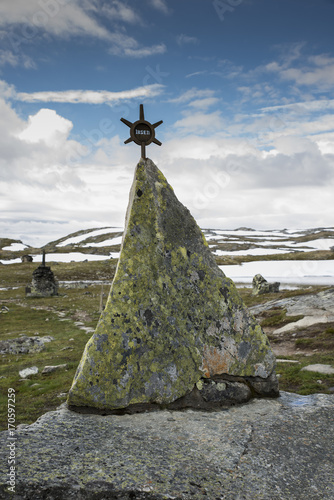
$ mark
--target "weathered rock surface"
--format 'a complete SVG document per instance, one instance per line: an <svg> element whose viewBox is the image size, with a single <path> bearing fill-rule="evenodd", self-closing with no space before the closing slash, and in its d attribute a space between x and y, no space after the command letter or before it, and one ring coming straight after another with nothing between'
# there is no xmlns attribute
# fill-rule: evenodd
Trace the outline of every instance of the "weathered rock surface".
<svg viewBox="0 0 334 500"><path fill-rule="evenodd" d="M47 374L52 373L56 371L59 371L67 369L68 365L66 364L62 364L58 365L50 366L45 366L42 371L42 374Z"/></svg>
<svg viewBox="0 0 334 500"><path fill-rule="evenodd" d="M329 375L334 374L334 367L330 365L322 364L311 364L313 365L309 365L302 368L301 371L308 371L315 372L323 374L327 374Z"/></svg>
<svg viewBox="0 0 334 500"><path fill-rule="evenodd" d="M334 395L322 395L302 396L282 392L278 399L255 399L244 405L211 412L189 410L181 411L164 411L131 415L85 415L72 412L64 407L44 415L35 423L16 432L16 494L13 500L59 500L136 499L159 500L165 499L186 500L218 499L271 500L328 500L334 498L334 465L333 458L334 436ZM7 431L0 434L0 499L10 498L5 491L8 478L6 467L10 441Z"/></svg>
<svg viewBox="0 0 334 500"><path fill-rule="evenodd" d="M326 314L328 321L334 321L334 287L327 290L314 294L312 293L304 295L299 295L294 297L283 299L267 301L268 302L251 307L250 309L253 314L257 314L275 308L283 308L287 310L287 315L290 316L299 315L324 317Z"/></svg>
<svg viewBox="0 0 334 500"><path fill-rule="evenodd" d="M280 283L278 282L270 283L260 274L256 274L258 275L255 275L252 281L253 290L252 291L253 295L258 295L268 293L277 293L279 290Z"/></svg>
<svg viewBox="0 0 334 500"><path fill-rule="evenodd" d="M5 340L0 341L0 354L23 354L41 352L45 348L45 344L51 342L55 338L51 336L45 336L41 337L35 336L29 337L24 335L18 338Z"/></svg>
<svg viewBox="0 0 334 500"><path fill-rule="evenodd" d="M35 367L29 367L19 371L19 376L24 379L29 377L38 373L38 367L34 366Z"/></svg>
<svg viewBox="0 0 334 500"><path fill-rule="evenodd" d="M144 410L146 405L172 405L176 407L190 406L203 408L246 401L253 395L278 396L278 385L275 373L275 359L266 336L244 305L232 281L219 269L202 233L187 208L178 201L170 185L150 159L138 163L130 195L120 258L107 303L94 334L87 344L67 400L72 408L87 407L103 410L115 410L129 407L136 410Z"/></svg>

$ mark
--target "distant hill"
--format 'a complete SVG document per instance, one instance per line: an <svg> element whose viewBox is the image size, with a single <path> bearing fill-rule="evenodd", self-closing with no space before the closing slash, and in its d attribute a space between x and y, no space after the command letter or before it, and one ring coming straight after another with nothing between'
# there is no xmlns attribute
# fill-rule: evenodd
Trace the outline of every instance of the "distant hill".
<svg viewBox="0 0 334 500"><path fill-rule="evenodd" d="M285 257L302 259L312 254L311 258L327 259L334 257L334 228L318 228L302 230L257 230L249 228L239 228L234 230L214 229L202 229L212 251L220 263L235 263L266 258L281 258ZM32 247L19 240L0 238L0 262L5 263L21 262L21 257L26 254L32 255L34 262L40 262L43 248L46 252L48 261L60 262L111 259L118 259L122 240L123 229L118 227L103 227L77 231L47 244L40 248Z"/></svg>

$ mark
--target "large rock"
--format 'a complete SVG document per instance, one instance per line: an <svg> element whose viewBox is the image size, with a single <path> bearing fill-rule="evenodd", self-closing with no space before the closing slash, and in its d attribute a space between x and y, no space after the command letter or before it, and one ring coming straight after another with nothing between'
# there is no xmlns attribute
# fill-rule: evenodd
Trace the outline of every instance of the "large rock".
<svg viewBox="0 0 334 500"><path fill-rule="evenodd" d="M252 291L253 295L257 295L269 293L275 293L279 292L280 283L278 282L270 283L260 274L256 274L258 275L255 275L252 281L253 290Z"/></svg>
<svg viewBox="0 0 334 500"><path fill-rule="evenodd" d="M275 359L266 336L244 305L232 281L219 269L203 235L187 208L180 203L165 178L151 160L142 160L137 167L131 191L120 257L108 300L94 334L87 344L67 399L71 408L88 407L108 411L127 408L134 410L143 410L149 405L208 407L246 401L253 395L278 396L278 386L275 374Z"/></svg>
<svg viewBox="0 0 334 500"><path fill-rule="evenodd" d="M96 500L100 499L195 500L242 500L302 500L332 500L334 496L334 464L333 460L334 438L334 395L322 395L302 396L281 392L281 397L274 399L254 399L247 404L217 411L164 411L127 415L82 415L63 408L43 415L36 423L16 431L15 441L7 431L0 433L0 499L35 500ZM10 476L8 458L11 452L15 455L14 483L16 496L6 493Z"/></svg>
<svg viewBox="0 0 334 500"><path fill-rule="evenodd" d="M12 339L4 340L0 341L0 354L24 354L41 352L45 348L45 344L50 342L54 340L54 337L50 336L38 337L37 336L29 337L24 335L20 337Z"/></svg>

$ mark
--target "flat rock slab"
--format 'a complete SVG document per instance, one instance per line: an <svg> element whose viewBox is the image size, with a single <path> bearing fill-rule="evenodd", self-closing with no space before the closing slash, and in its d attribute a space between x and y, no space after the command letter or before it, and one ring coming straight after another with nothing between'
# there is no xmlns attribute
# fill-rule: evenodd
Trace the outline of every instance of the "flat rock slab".
<svg viewBox="0 0 334 500"><path fill-rule="evenodd" d="M283 308L287 310L287 315L289 316L293 315L316 316L326 316L328 321L334 321L334 287L330 288L330 289L314 294L301 295L289 298L269 301L265 303L254 306L250 308L251 313L255 315L274 308Z"/></svg>
<svg viewBox="0 0 334 500"><path fill-rule="evenodd" d="M329 375L334 374L334 369L331 365L321 364L312 364L314 365L310 365L303 367L301 371L306 371L317 372L323 374L327 374Z"/></svg>
<svg viewBox="0 0 334 500"><path fill-rule="evenodd" d="M273 335L287 332L291 332L297 330L301 328L306 328L315 324L332 322L333 318L332 316L324 315L322 316L318 314L314 316L306 316L299 320L292 323L288 323L288 324L274 331Z"/></svg>
<svg viewBox="0 0 334 500"><path fill-rule="evenodd" d="M301 396L282 392L278 399L255 399L244 405L224 410L209 412L189 410L183 411L166 411L117 416L113 415L105 416L73 413L64 407L44 415L35 423L17 431L16 450L17 471L15 500L68 499L82 500L91 499L218 499L283 499L334 499L334 465L333 460L334 438L334 395ZM8 498L5 488L7 479L8 433L2 432L0 438L1 454L0 499Z"/></svg>
<svg viewBox="0 0 334 500"><path fill-rule="evenodd" d="M25 354L41 352L45 348L45 344L50 342L55 339L51 336L47 336L41 337L35 336L31 337L23 336L18 338L5 340L0 341L0 354L7 354L5 353L14 354Z"/></svg>

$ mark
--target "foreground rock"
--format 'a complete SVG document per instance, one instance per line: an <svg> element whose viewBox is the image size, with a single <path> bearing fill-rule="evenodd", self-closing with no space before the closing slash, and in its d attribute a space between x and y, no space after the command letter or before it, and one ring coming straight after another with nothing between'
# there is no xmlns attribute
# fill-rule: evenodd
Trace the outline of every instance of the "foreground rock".
<svg viewBox="0 0 334 500"><path fill-rule="evenodd" d="M275 359L266 336L243 303L233 282L219 269L203 235L187 208L180 203L163 175L149 159L138 164L130 195L120 258L107 303L94 334L87 344L67 400L73 409L86 407L110 411L127 408L132 411L142 411L149 405L167 405L171 408L189 407L206 408L244 402L257 395L278 396L278 385L275 373Z"/></svg>
<svg viewBox="0 0 334 500"><path fill-rule="evenodd" d="M154 500L171 499L226 499L298 500L303 499L322 500L334 498L334 467L333 458L334 436L334 395L301 396L283 392L278 400L255 399L242 406L211 412L189 410L183 411L166 411L117 416L83 415L62 408L44 415L36 423L17 431L16 452L17 462L16 495L13 499L28 500L51 499L55 500L140 499ZM7 479L8 431L0 435L1 462L0 499L8 499L8 494L4 492Z"/></svg>

